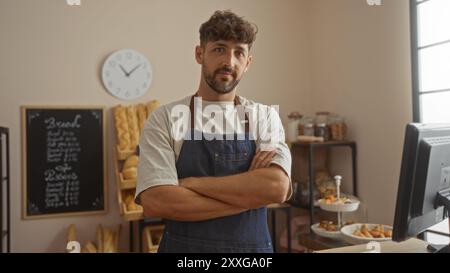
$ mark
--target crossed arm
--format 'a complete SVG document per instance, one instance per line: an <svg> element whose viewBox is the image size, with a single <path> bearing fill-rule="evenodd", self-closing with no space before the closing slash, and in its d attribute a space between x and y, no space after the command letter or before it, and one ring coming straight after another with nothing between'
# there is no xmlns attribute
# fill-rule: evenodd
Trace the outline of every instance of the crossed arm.
<svg viewBox="0 0 450 273"><path fill-rule="evenodd" d="M270 162L275 153L262 151L256 154L253 160L249 171L241 174L219 177L191 177L179 180L179 186L160 186L151 188L141 193L141 200L146 216L155 217L161 217L166 219L182 221L200 221L237 214L247 210L267 205L273 203L281 203L285 201L289 188L289 179L287 175L278 165L270 164Z"/></svg>

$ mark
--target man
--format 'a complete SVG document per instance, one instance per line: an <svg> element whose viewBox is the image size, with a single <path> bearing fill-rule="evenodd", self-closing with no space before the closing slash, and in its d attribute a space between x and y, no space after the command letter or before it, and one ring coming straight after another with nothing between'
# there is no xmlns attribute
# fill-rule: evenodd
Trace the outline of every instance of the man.
<svg viewBox="0 0 450 273"><path fill-rule="evenodd" d="M273 248L268 230L266 205L273 203L281 203L287 200L292 192L290 179L291 163L291 156L284 139L284 133L278 113L271 108L236 95L236 87L252 61L250 51L257 32L256 27L230 11L216 11L212 17L200 27L200 45L195 48L195 58L202 68L200 85L196 93L176 102L160 107L154 112L146 123L140 144L140 161L138 169L138 182L136 192L136 202L143 206L145 215L149 217L160 217L166 220L165 230L158 252L273 252ZM250 136L249 128L259 128L265 132L270 126L270 121L277 128L278 140ZM248 111L239 117L235 132L230 140L226 127L235 125L233 117L227 109L236 109L241 105ZM255 108L268 110L262 119L249 119L249 112L255 112ZM191 127L182 138L176 136L185 122L190 117ZM181 106L188 109L188 114L183 121L179 122L177 109ZM211 113L207 109L215 109L216 116L224 114L225 127L221 119L211 119ZM200 110L196 101L202 98Z"/></svg>

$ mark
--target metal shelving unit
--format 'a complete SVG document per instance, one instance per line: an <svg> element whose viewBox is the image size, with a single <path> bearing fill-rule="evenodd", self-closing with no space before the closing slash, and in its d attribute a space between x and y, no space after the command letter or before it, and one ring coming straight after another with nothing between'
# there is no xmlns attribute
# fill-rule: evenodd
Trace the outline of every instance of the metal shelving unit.
<svg viewBox="0 0 450 273"><path fill-rule="evenodd" d="M1 229L0 238L0 253L9 253L10 251L11 240L10 227L10 187L9 156L9 128L0 127L0 180L1 178L0 187L0 231ZM6 222L3 221L6 219Z"/></svg>
<svg viewBox="0 0 450 273"><path fill-rule="evenodd" d="M315 172L315 153L317 149L322 148L344 147L348 147L351 151L352 167L352 188L354 196L358 196L357 185L358 185L357 178L357 163L356 159L357 155L357 149L356 142L352 141L328 141L324 142L294 142L292 145L292 149L294 153L296 147L302 147L307 148L308 153L309 175L309 200L308 205L301 205L299 202L289 201L289 204L295 207L305 208L309 210L310 220L310 225L315 224L314 213L315 209L314 204ZM298 191L299 196L301 191ZM300 199L300 196L297 197Z"/></svg>

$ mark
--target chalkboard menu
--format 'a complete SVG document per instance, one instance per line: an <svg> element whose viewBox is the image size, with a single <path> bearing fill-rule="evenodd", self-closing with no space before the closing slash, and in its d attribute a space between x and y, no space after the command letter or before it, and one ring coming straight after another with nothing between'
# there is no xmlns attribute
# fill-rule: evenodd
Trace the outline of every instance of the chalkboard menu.
<svg viewBox="0 0 450 273"><path fill-rule="evenodd" d="M105 133L105 120L103 108L22 107L23 153L23 219L60 216L91 213L106 212L106 182L105 149L104 137Z"/></svg>

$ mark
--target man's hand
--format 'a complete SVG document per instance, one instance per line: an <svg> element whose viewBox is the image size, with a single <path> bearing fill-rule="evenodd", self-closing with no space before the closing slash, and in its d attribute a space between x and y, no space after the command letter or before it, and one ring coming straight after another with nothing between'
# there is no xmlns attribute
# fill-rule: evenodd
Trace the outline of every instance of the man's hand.
<svg viewBox="0 0 450 273"><path fill-rule="evenodd" d="M272 160L276 153L276 149L269 151L264 151L258 150L253 159L251 165L249 169L249 171L261 168L265 168L270 166Z"/></svg>

